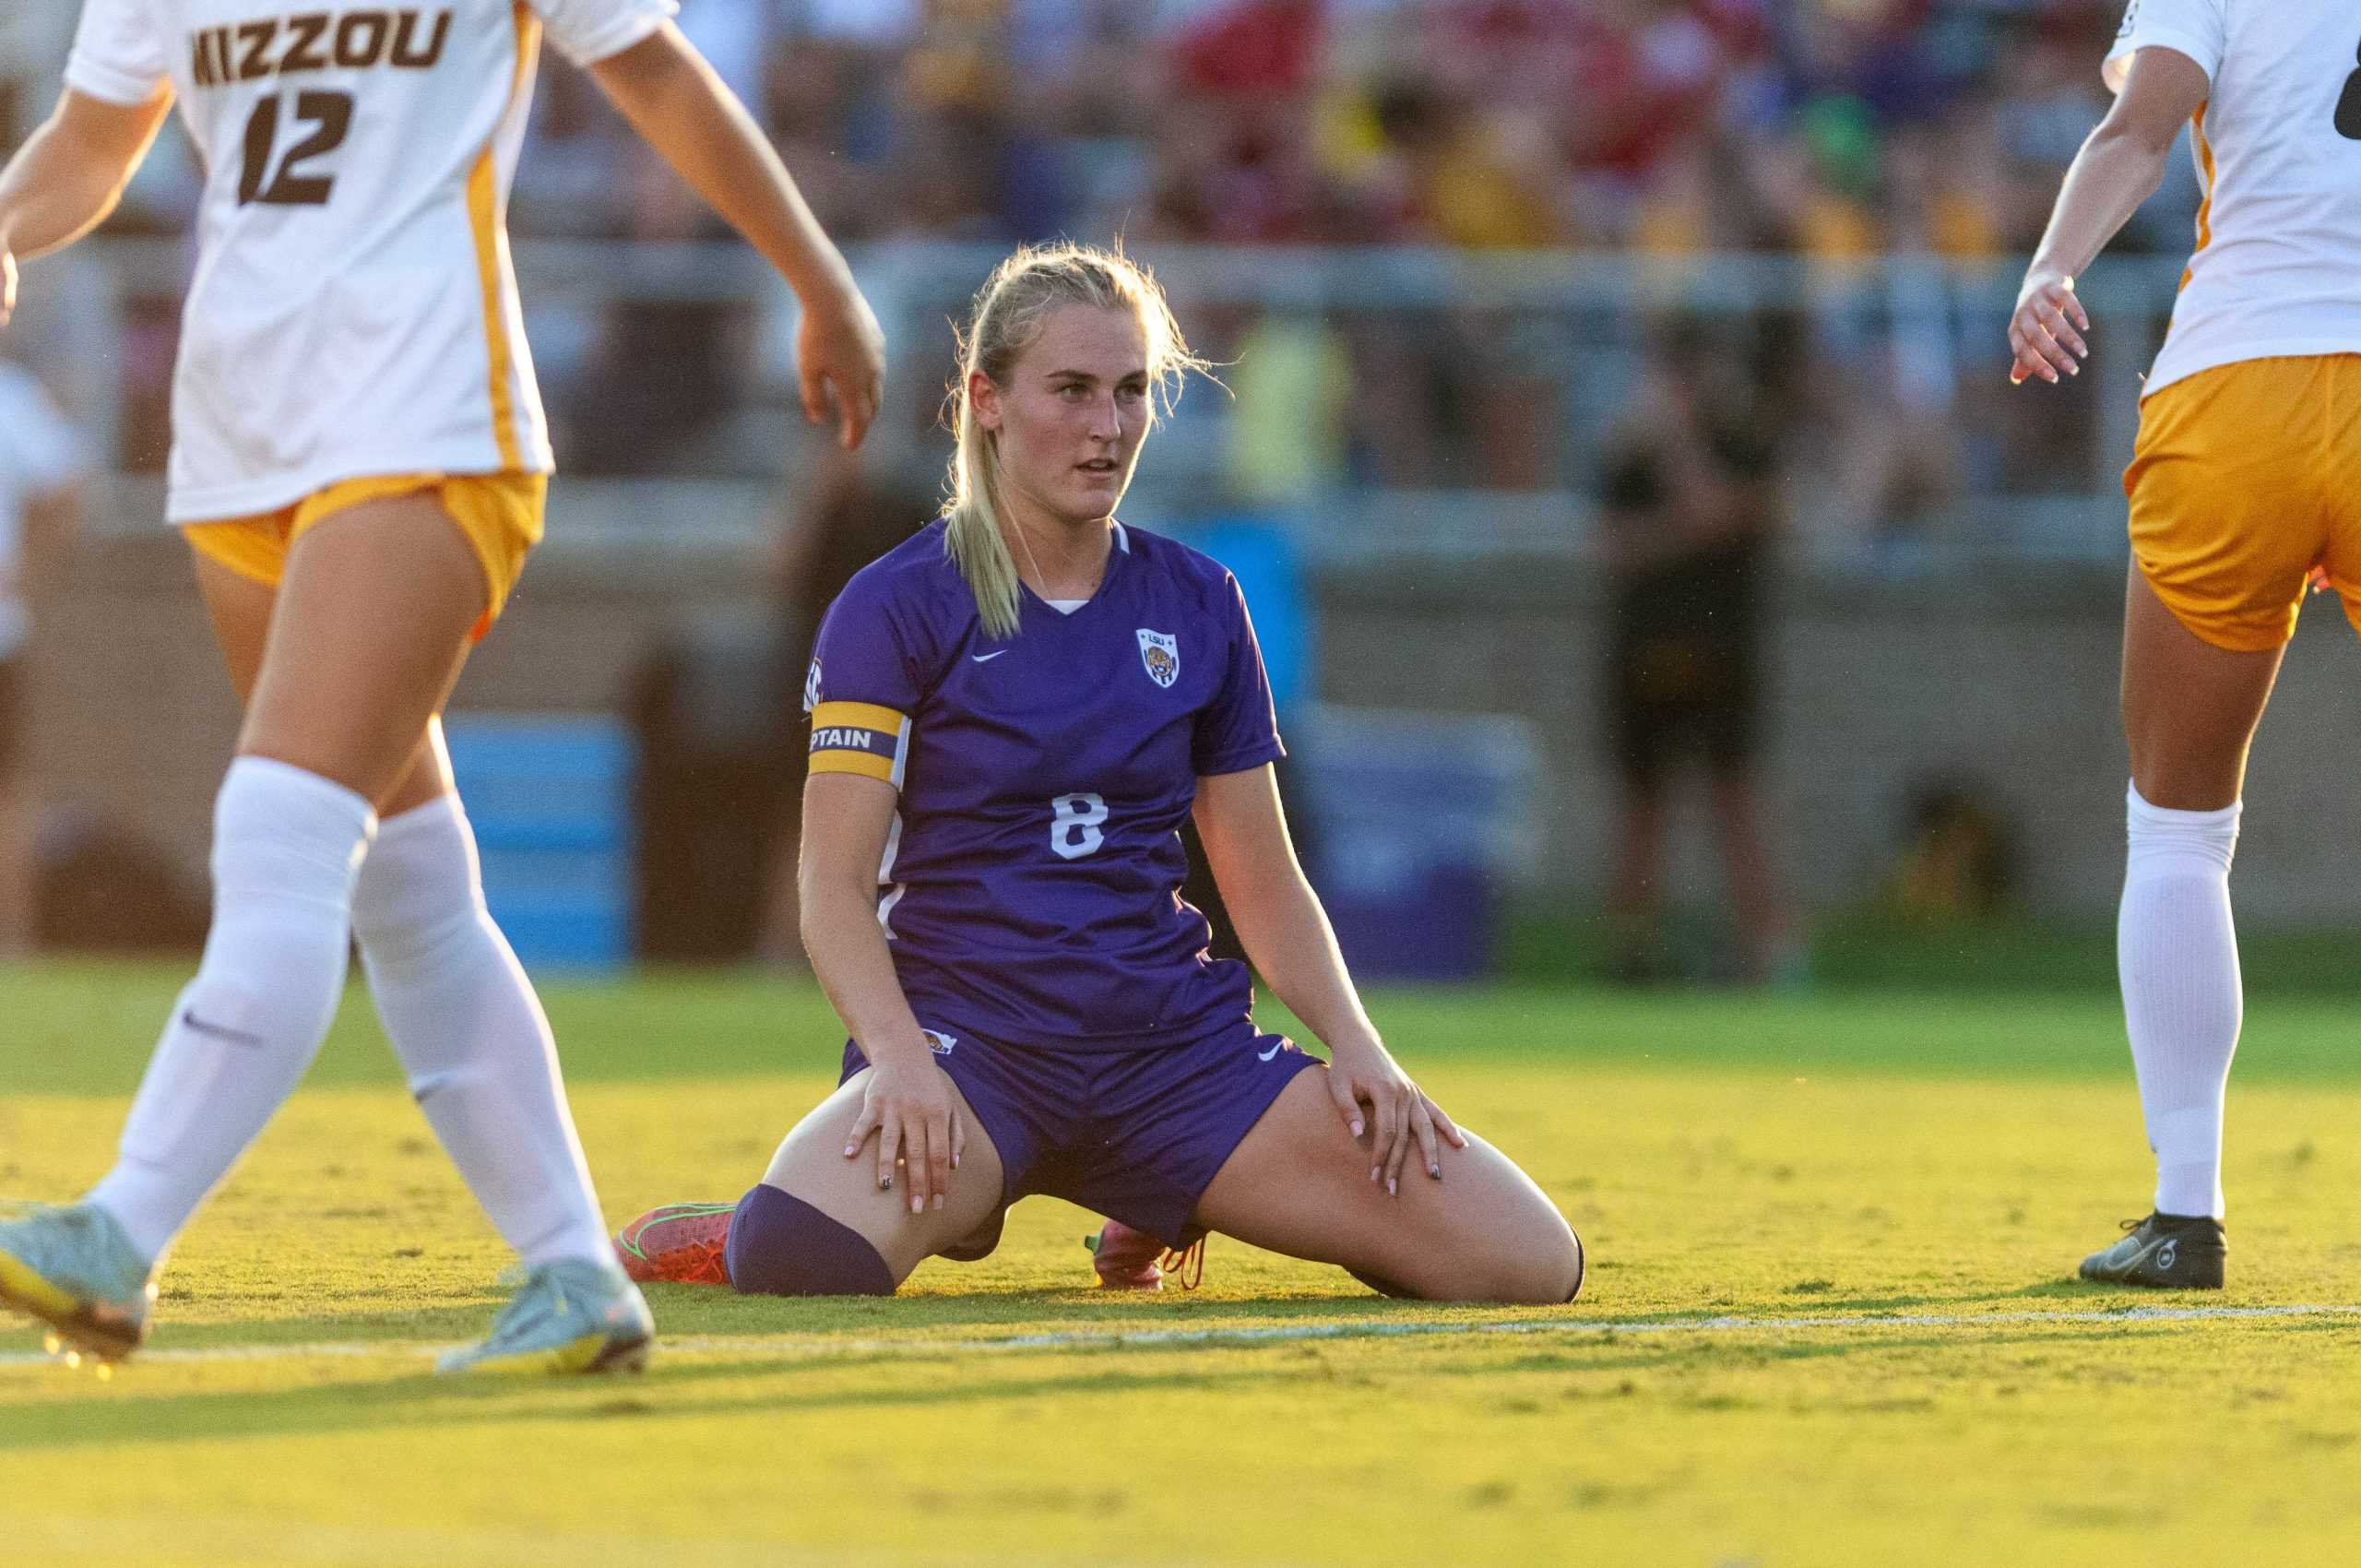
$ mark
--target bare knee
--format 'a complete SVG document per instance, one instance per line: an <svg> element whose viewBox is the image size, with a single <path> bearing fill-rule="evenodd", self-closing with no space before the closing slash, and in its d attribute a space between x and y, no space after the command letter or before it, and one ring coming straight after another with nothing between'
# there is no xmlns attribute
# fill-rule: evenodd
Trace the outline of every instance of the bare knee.
<svg viewBox="0 0 2361 1568"><path fill-rule="evenodd" d="M2169 810L2212 811L2232 804L2240 797L2253 727L2205 727L2182 720L2183 715L2130 714L2127 706L2125 729L2131 782L2142 801Z"/></svg>
<svg viewBox="0 0 2361 1568"><path fill-rule="evenodd" d="M1580 1293L1587 1257L1576 1234L1555 1208L1543 1202L1536 1213L1520 1216L1508 1223L1489 1226L1422 1281L1426 1289L1406 1288L1387 1293L1420 1296L1430 1300L1521 1305L1560 1305L1571 1301Z"/></svg>
<svg viewBox="0 0 2361 1568"><path fill-rule="evenodd" d="M1549 1217L1555 1224L1536 1227L1512 1253L1495 1259L1490 1272L1490 1287L1483 1299L1509 1304L1530 1305L1560 1305L1575 1300L1583 1282L1586 1258L1579 1239L1569 1225L1553 1211Z"/></svg>

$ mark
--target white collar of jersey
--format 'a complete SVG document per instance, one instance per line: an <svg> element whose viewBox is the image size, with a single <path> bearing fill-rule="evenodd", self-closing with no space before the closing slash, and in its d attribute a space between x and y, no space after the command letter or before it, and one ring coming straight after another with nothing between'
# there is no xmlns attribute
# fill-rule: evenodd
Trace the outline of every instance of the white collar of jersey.
<svg viewBox="0 0 2361 1568"><path fill-rule="evenodd" d="M1123 525L1117 521L1110 520L1116 547L1124 553L1131 553L1127 532Z"/></svg>

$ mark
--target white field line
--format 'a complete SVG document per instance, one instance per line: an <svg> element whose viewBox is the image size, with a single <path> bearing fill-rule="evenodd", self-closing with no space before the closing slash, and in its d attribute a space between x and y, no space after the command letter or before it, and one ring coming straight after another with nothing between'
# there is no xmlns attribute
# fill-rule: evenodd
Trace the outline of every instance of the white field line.
<svg viewBox="0 0 2361 1568"><path fill-rule="evenodd" d="M821 1336L677 1336L659 1340L658 1349L671 1354L791 1360L881 1354L954 1358L975 1354L1076 1349L1245 1346L1309 1341L1508 1336L1611 1339L1627 1336L1731 1335L1828 1331L2074 1325L2129 1325L2361 1317L2361 1304L2290 1304L2251 1307L2146 1307L2114 1311L1845 1314L1752 1317L1739 1315L1629 1320L1542 1319L1284 1323L1253 1326L1053 1332L946 1338L841 1338ZM171 1364L283 1361L319 1359L424 1359L447 1347L401 1339L143 1349L137 1360ZM0 1354L0 1369L51 1363L53 1359L39 1353Z"/></svg>
<svg viewBox="0 0 2361 1568"><path fill-rule="evenodd" d="M98 1562L109 1559L177 1564L315 1564L329 1568L577 1568L585 1564L679 1562L707 1568L885 1568L944 1562L944 1557L900 1550L848 1550L775 1541L696 1535L656 1536L620 1530L598 1534L382 1524L342 1526L270 1517L206 1516L160 1512L136 1517L74 1515L9 1519L9 1542L23 1561ZM1029 1552L1018 1557L986 1551L962 1541L956 1561L966 1568L1090 1568L1158 1561Z"/></svg>

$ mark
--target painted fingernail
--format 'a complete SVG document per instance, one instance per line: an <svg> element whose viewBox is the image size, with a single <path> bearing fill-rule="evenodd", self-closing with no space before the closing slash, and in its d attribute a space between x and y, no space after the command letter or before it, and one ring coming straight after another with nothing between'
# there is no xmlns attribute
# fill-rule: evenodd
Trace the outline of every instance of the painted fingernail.
<svg viewBox="0 0 2361 1568"><path fill-rule="evenodd" d="M1353 1136L1358 1138L1364 1134L1364 1123L1357 1119L1350 1125L1350 1131Z"/></svg>
<svg viewBox="0 0 2361 1568"><path fill-rule="evenodd" d="M1430 1178L1440 1180L1442 1175L1440 1164L1430 1164L1428 1169Z"/></svg>
<svg viewBox="0 0 2361 1568"><path fill-rule="evenodd" d="M1370 1179L1373 1183L1380 1179L1382 1167L1373 1166L1370 1174Z"/></svg>
<svg viewBox="0 0 2361 1568"><path fill-rule="evenodd" d="M1389 1177L1385 1183L1387 1191L1390 1196L1398 1196L1396 1181Z"/></svg>
<svg viewBox="0 0 2361 1568"><path fill-rule="evenodd" d="M910 1209L914 1216L924 1212L924 1200L917 1194L913 1194L910 1203Z"/></svg>
<svg viewBox="0 0 2361 1568"><path fill-rule="evenodd" d="M892 1179L890 1175L880 1177L878 1183L880 1190L888 1190L893 1186Z"/></svg>
<svg viewBox="0 0 2361 1568"><path fill-rule="evenodd" d="M944 1200L942 1194L938 1194L933 1200L933 1206L936 1211L941 1211L944 1206Z"/></svg>
<svg viewBox="0 0 2361 1568"><path fill-rule="evenodd" d="M845 1158L852 1158L857 1152L858 1145L847 1145L843 1151Z"/></svg>

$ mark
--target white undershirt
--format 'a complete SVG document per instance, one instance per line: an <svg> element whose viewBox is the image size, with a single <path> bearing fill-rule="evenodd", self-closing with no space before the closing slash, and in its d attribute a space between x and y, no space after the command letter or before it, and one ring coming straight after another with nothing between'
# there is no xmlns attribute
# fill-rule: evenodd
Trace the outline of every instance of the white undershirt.
<svg viewBox="0 0 2361 1568"><path fill-rule="evenodd" d="M1070 615L1090 601L1086 597L1082 599L1052 600L1044 600L1046 603L1062 613Z"/></svg>

